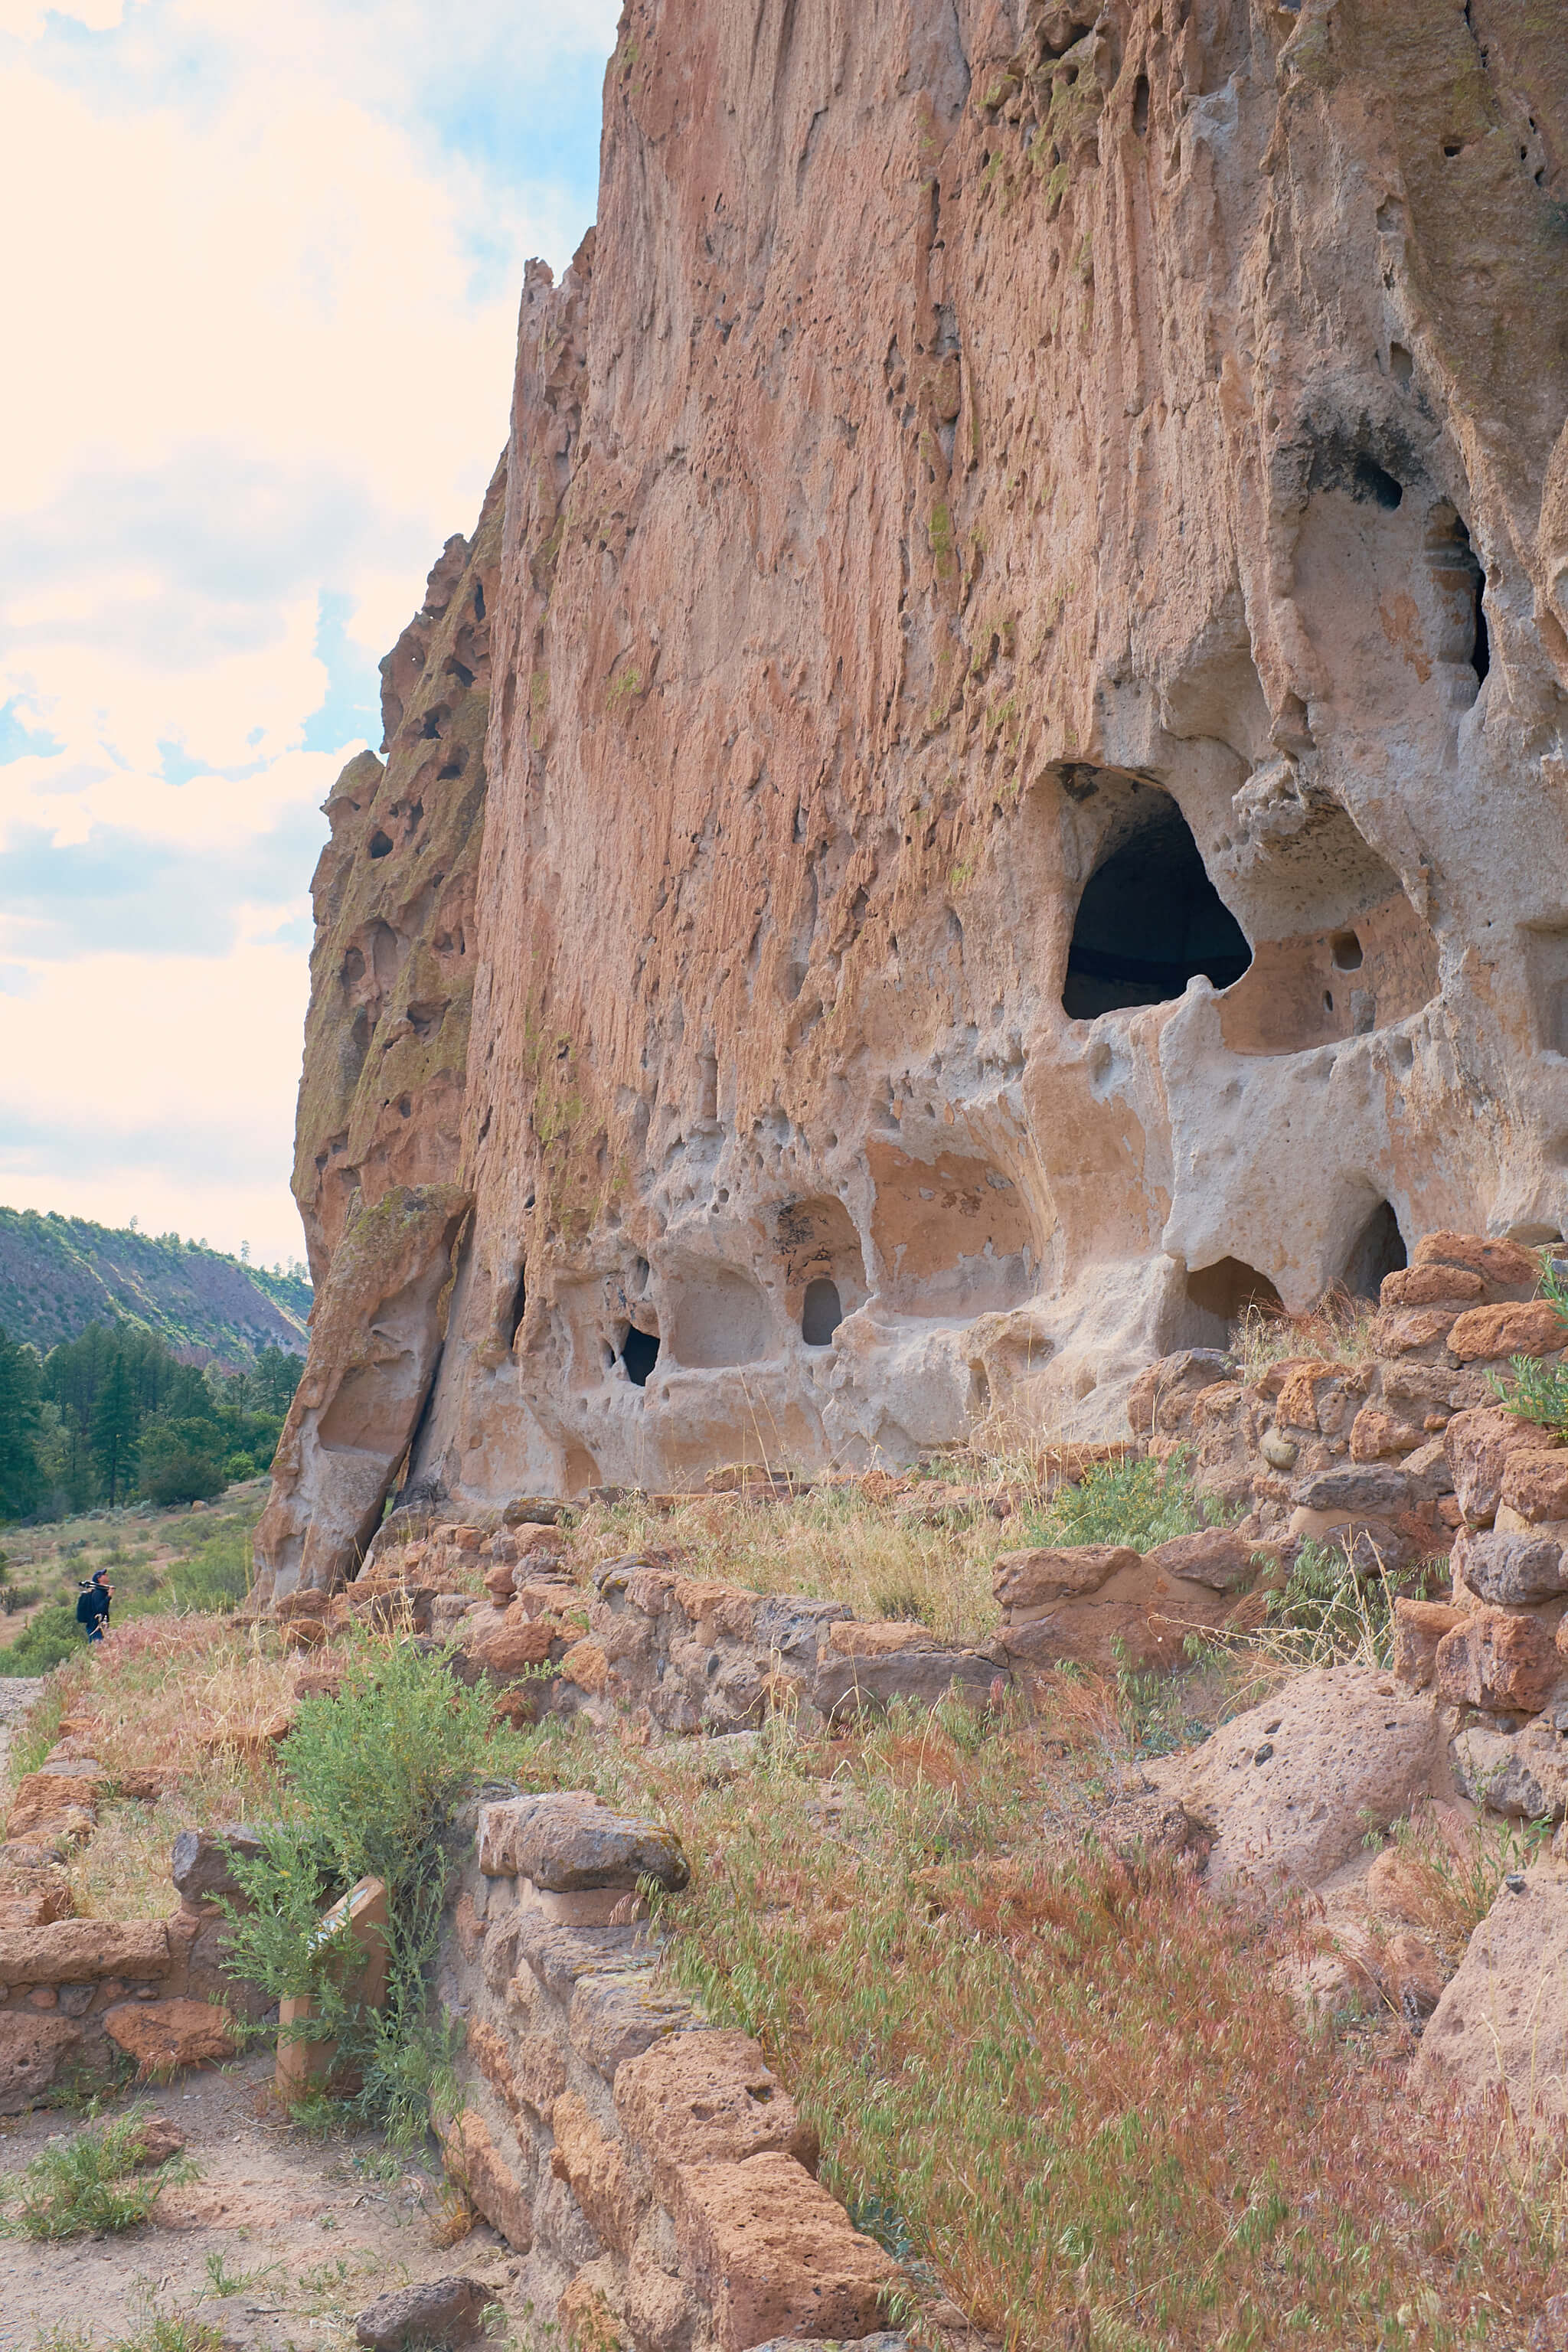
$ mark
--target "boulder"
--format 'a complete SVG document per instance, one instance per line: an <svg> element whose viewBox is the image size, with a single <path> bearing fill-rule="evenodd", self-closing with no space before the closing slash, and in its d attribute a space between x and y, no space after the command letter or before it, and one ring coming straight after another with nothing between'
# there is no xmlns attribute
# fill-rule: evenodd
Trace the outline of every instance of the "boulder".
<svg viewBox="0 0 1568 2352"><path fill-rule="evenodd" d="M1568 1575L1561 1545L1550 1536L1493 1528L1458 1536L1453 1550L1454 1571L1468 1591L1484 1602L1511 1607L1528 1606L1568 1592ZM1516 1454L1514 1462L1535 1458ZM1567 1453L1560 1458L1568 1468Z"/></svg>
<svg viewBox="0 0 1568 2352"><path fill-rule="evenodd" d="M1540 1711L1565 1669L1551 1633L1534 1618L1485 1606L1465 1616L1436 1645L1434 1677L1439 1696L1450 1704L1531 1714Z"/></svg>
<svg viewBox="0 0 1568 2352"><path fill-rule="evenodd" d="M878 2330L899 2273L884 2249L854 2230L842 2206L790 2157L769 2153L742 2162L695 2165L681 2171L675 2188L676 2236L700 2293L710 2306L719 2352L741 2352L775 2336L818 2338L837 2343L861 2339Z"/></svg>
<svg viewBox="0 0 1568 2352"><path fill-rule="evenodd" d="M222 2006L178 1996L170 2000L117 2004L104 2012L103 2024L110 2036L136 2063L140 2078L162 2077L184 2069L216 2063L233 2056L237 2048L233 2020Z"/></svg>
<svg viewBox="0 0 1568 2352"><path fill-rule="evenodd" d="M1442 1751L1436 1707L1429 1696L1399 1688L1378 1669L1345 1666L1303 1673L1269 1700L1225 1726L1167 1777L1185 1810L1213 1832L1209 1882L1221 1888L1275 1880L1312 1888L1363 1849L1369 1828L1386 1828L1428 1787Z"/></svg>
<svg viewBox="0 0 1568 2352"><path fill-rule="evenodd" d="M687 1885L690 1872L677 1835L666 1827L616 1813L590 1794L575 1792L510 1800L481 1806L479 1819L479 1869L489 1876L526 1877L540 1888L561 1893L604 1889L632 1890L646 1876L673 1893Z"/></svg>
<svg viewBox="0 0 1568 2352"><path fill-rule="evenodd" d="M1459 1969L1447 1986L1426 2031L1413 2084L1418 2094L1449 2098L1477 2107L1501 2095L1522 2123L1559 2126L1568 2118L1568 1876L1552 1865L1540 1864L1521 1874L1517 1890L1500 1889L1487 1917L1475 1930Z"/></svg>
<svg viewBox="0 0 1568 2352"><path fill-rule="evenodd" d="M373 2302L355 2316L355 2341L374 2352L424 2352L424 2347L440 2347L442 2352L481 2335L485 2311L493 2299L489 2289L473 2277L455 2275L399 2289Z"/></svg>
<svg viewBox="0 0 1568 2352"><path fill-rule="evenodd" d="M1127 1546L1089 1545L1073 1547L1039 1547L1002 1554L993 1566L994 1596L1004 1612L1010 1613L1097 1593L1114 1575L1140 1566L1140 1555Z"/></svg>

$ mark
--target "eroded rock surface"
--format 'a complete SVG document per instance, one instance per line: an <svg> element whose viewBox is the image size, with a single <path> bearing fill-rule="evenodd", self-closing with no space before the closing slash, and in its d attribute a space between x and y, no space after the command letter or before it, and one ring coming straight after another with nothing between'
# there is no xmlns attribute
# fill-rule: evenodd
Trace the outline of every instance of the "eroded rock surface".
<svg viewBox="0 0 1568 2352"><path fill-rule="evenodd" d="M296 1177L322 1284L310 1377L324 1396L349 1340L328 1334L352 1204L390 1184L459 1183L476 1202L413 1470L470 1505L616 1482L676 1486L726 1460L902 1461L1008 1403L1052 1426L1121 1434L1129 1378L1154 1357L1218 1348L1250 1297L1304 1307L1332 1279L1366 1295L1433 1229L1545 1237L1568 1224L1568 273L1562 268L1568 58L1552 10L1213 7L1196 14L1115 0L1090 23L1053 0L874 0L855 12L631 0L607 77L599 223L559 287L535 264L525 285L498 561L495 496L388 665L388 768L356 762L333 799ZM1471 1365L1553 1340L1550 1319L1485 1263L1421 1268L1388 1309L1390 1352ZM1418 1382L1373 1403L1357 1454L1376 1463L1423 1417ZM471 726L488 693L482 850ZM273 1518L264 1553L290 1574L298 1527ZM450 795L452 856L425 851ZM311 1487L303 1431L285 1476Z"/></svg>

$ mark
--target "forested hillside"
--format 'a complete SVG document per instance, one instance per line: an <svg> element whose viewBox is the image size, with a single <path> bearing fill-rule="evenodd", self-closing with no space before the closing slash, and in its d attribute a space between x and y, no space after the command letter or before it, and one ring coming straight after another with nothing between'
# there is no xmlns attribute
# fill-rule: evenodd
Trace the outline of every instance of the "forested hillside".
<svg viewBox="0 0 1568 2352"><path fill-rule="evenodd" d="M212 1497L229 1484L253 1478L268 1469L302 1366L300 1358L278 1348L263 1349L249 1367L235 1373L181 1362L159 1336L124 1320L94 1326L44 1355L0 1329L0 1520L124 1504L139 1496L162 1504Z"/></svg>
<svg viewBox="0 0 1568 2352"><path fill-rule="evenodd" d="M158 1334L178 1356L203 1352L222 1368L247 1367L267 1347L303 1355L312 1294L302 1267L268 1270L171 1234L152 1235L132 1229L110 1229L79 1219L0 1208L0 1324L13 1339L28 1340L43 1353L89 1328L122 1318Z"/></svg>

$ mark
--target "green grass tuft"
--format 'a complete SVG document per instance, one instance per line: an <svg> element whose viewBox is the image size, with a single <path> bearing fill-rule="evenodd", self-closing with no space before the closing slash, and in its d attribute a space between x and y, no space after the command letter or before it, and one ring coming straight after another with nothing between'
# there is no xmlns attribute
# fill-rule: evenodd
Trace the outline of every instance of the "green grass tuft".
<svg viewBox="0 0 1568 2352"><path fill-rule="evenodd" d="M120 2232L145 2223L163 2187L195 2178L196 2168L190 2158L180 2155L156 2167L137 2170L142 2155L146 2109L139 2105L110 2124L90 2124L60 2147L47 2147L21 2172L0 2185L6 2204L16 2207L3 2221L5 2233L49 2242L79 2235Z"/></svg>

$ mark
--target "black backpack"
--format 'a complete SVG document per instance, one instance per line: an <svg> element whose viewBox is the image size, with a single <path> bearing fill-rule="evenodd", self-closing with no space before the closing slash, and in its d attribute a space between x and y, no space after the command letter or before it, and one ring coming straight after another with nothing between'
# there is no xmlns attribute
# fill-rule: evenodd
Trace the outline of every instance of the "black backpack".
<svg viewBox="0 0 1568 2352"><path fill-rule="evenodd" d="M93 1622L97 1613L94 1604L95 1588L89 1581L79 1592L75 1612L77 1622L85 1628Z"/></svg>

